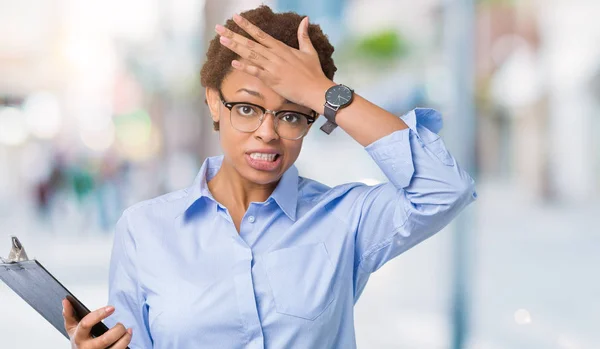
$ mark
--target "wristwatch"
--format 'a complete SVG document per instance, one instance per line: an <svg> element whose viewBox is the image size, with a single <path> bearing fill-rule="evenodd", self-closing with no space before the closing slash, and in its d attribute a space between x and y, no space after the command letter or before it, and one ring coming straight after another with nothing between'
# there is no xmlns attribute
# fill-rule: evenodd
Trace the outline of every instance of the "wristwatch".
<svg viewBox="0 0 600 349"><path fill-rule="evenodd" d="M338 126L335 120L336 115L339 109L341 109L349 105L353 101L354 90L344 85L341 84L330 87L325 94L324 115L327 121L320 129L327 134L329 134Z"/></svg>

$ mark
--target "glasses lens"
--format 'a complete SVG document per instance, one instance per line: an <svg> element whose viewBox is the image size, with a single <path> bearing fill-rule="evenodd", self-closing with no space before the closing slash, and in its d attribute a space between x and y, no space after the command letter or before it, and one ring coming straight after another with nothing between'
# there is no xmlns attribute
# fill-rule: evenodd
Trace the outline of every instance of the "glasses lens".
<svg viewBox="0 0 600 349"><path fill-rule="evenodd" d="M286 111L278 114L278 128L277 130L280 137L290 139L296 139L302 137L306 133L309 124L306 116L300 113Z"/></svg>
<svg viewBox="0 0 600 349"><path fill-rule="evenodd" d="M245 132L251 132L255 130L259 127L263 113L261 109L255 106L247 104L239 104L234 106L231 110L231 120L232 126L240 131Z"/></svg>

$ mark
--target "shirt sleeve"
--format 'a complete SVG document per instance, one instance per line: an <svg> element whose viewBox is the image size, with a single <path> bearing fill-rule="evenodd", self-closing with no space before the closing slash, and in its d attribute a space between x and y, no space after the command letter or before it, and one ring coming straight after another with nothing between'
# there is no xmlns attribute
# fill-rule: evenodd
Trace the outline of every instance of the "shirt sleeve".
<svg viewBox="0 0 600 349"><path fill-rule="evenodd" d="M106 325L110 328L120 322L127 328L133 328L133 335L129 347L130 349L152 348L152 341L149 330L148 323L148 314L144 299L139 286L139 280L137 274L136 257L136 245L129 222L127 212L121 217L116 226L109 272L109 300L108 304L115 307L115 312L105 320Z"/></svg>
<svg viewBox="0 0 600 349"><path fill-rule="evenodd" d="M389 180L388 183L370 187L359 197L360 213L355 233L355 294L357 299L365 285L369 275L390 260L436 233L449 223L461 210L476 198L473 179L461 169L452 155L447 150L438 133L443 125L440 113L431 109L416 109L401 117L410 128L395 132L376 141L365 148Z"/></svg>

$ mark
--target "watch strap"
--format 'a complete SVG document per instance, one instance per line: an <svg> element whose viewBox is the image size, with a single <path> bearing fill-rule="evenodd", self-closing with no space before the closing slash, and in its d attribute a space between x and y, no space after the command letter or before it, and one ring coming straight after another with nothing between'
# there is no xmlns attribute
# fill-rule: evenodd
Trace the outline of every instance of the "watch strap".
<svg viewBox="0 0 600 349"><path fill-rule="evenodd" d="M320 129L326 133L326 134L330 134L334 129L338 127L338 126L335 121L335 117L338 109L339 109L339 107L335 108L330 105L327 103L325 103L324 108L324 115L327 120L327 122L326 123L322 125Z"/></svg>
<svg viewBox="0 0 600 349"><path fill-rule="evenodd" d="M325 122L320 128L322 131L329 135L334 129L338 127L338 125L329 121Z"/></svg>

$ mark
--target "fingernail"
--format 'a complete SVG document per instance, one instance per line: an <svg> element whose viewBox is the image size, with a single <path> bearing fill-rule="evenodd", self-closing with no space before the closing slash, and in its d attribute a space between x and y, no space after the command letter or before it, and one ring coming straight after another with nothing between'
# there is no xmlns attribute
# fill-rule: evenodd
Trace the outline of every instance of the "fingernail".
<svg viewBox="0 0 600 349"><path fill-rule="evenodd" d="M106 313L110 313L110 312L114 311L115 308L112 306L108 306L104 308L104 309Z"/></svg>
<svg viewBox="0 0 600 349"><path fill-rule="evenodd" d="M234 68L239 68L241 67L241 63L236 60L233 60L232 62L232 66L236 67Z"/></svg>
<svg viewBox="0 0 600 349"><path fill-rule="evenodd" d="M127 331L131 336L133 331L132 328L129 328Z"/></svg>
<svg viewBox="0 0 600 349"><path fill-rule="evenodd" d="M242 17L238 14L234 14L234 16L233 16L235 20L240 20Z"/></svg>
<svg viewBox="0 0 600 349"><path fill-rule="evenodd" d="M220 37L220 42L224 44L228 44L232 41L228 38L223 36Z"/></svg>
<svg viewBox="0 0 600 349"><path fill-rule="evenodd" d="M221 31L225 28L224 27L218 24L215 27L215 31L220 32L218 33L223 32Z"/></svg>

